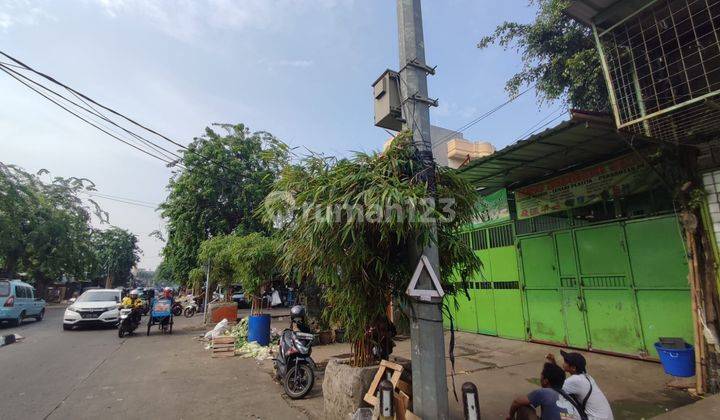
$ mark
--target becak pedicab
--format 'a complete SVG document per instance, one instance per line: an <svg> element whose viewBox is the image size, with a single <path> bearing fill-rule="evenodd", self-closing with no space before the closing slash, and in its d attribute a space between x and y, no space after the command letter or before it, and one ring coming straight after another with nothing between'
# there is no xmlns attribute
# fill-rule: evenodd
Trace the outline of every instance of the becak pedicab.
<svg viewBox="0 0 720 420"><path fill-rule="evenodd" d="M150 312L148 318L147 333L148 337L152 326L157 324L161 332L172 334L173 320L172 308L173 300L168 288L167 287L162 296L157 298L153 298L151 302Z"/></svg>

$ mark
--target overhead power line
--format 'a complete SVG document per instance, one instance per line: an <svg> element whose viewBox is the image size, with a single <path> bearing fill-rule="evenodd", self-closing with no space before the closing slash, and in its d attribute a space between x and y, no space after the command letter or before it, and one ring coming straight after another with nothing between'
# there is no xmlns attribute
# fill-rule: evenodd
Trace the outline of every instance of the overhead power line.
<svg viewBox="0 0 720 420"><path fill-rule="evenodd" d="M84 194L101 198L121 200L127 201L139 204L157 207L159 206L159 204L152 202L125 197L108 194L97 192L99 191L83 191L83 195Z"/></svg>
<svg viewBox="0 0 720 420"><path fill-rule="evenodd" d="M534 84L503 102L480 115L459 128L447 134L437 141L437 143L442 143L456 135L462 133L478 123L485 119L514 101L535 87L535 84Z"/></svg>
<svg viewBox="0 0 720 420"><path fill-rule="evenodd" d="M6 73L19 82L37 93L77 118L92 126L113 138L145 154L161 161L167 164L171 164L172 162L133 144L119 137L71 110L65 106L16 76L4 66L0 64L0 70Z"/></svg>
<svg viewBox="0 0 720 420"><path fill-rule="evenodd" d="M152 129L117 111L98 102L78 91L48 75L33 68L16 58L0 50L0 55L4 56L23 68L75 94L95 105L143 129L180 148L196 155L209 162L213 160L192 149ZM226 170L230 170L221 162L213 162L222 167Z"/></svg>
<svg viewBox="0 0 720 420"><path fill-rule="evenodd" d="M125 139L135 142L138 140L143 144L149 147L155 152L162 156L167 164L172 164L181 158L181 156L119 125L96 110L79 96L74 94L78 99L87 105L90 109L68 98L54 90L32 79L17 71L4 67L9 63L0 62L0 69L11 75L16 75L15 79L22 82L16 78L19 77L51 94L60 99L106 122L132 136L132 139ZM112 131L118 135L122 134L98 121L94 121L99 125L108 130ZM25 83L25 86L32 88ZM32 89L38 93L36 89Z"/></svg>
<svg viewBox="0 0 720 420"><path fill-rule="evenodd" d="M90 197L122 203L135 206L156 210L158 206L149 205L126 200L108 197L104 196L100 196L92 194L86 194Z"/></svg>

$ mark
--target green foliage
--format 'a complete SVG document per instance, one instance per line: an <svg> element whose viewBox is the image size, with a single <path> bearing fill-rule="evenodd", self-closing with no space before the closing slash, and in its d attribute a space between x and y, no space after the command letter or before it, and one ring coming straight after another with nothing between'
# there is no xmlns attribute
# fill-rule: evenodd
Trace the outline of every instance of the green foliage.
<svg viewBox="0 0 720 420"><path fill-rule="evenodd" d="M19 272L25 272L36 285L41 293L47 283L52 280L59 280L63 275L83 277L94 258L90 241L91 230L89 224L92 212L78 196L81 192L94 189L94 184L87 179L54 177L50 182L43 182L41 176L46 175L48 171L41 171L37 174L31 174L16 166L0 163L0 261L2 261L2 276L15 276ZM94 212L103 221L107 219L107 215L93 202Z"/></svg>
<svg viewBox="0 0 720 420"><path fill-rule="evenodd" d="M253 215L270 189L282 167L288 162L288 147L268 132L251 132L243 124L218 126L226 131L223 136L210 128L206 128L205 134L193 141L183 153L181 163L187 168L171 179L167 187L170 193L167 199L160 207L162 216L167 220L168 239L163 252L164 259L174 280L182 284L187 283L192 269L206 262L198 259L201 243L206 240L221 235L267 232L267 228Z"/></svg>
<svg viewBox="0 0 720 420"><path fill-rule="evenodd" d="M259 298L262 286L271 281L278 273L278 244L276 240L256 232L244 236L234 235L220 235L207 240L201 244L198 259L202 261L208 261L210 265L210 279L213 284L220 284L226 286L238 283L242 284L245 293L249 296ZM203 269L197 268L191 271L191 278L193 282L200 278L200 272L204 273Z"/></svg>
<svg viewBox="0 0 720 420"><path fill-rule="evenodd" d="M473 188L450 169L436 167L437 198L452 200L453 218L449 218L443 204L434 206L425 199L429 198L427 184L419 177L421 169L415 159L415 151L409 133L401 133L383 155L358 153L353 158L337 161L313 155L300 164L287 167L266 203L265 220L270 223L285 222L278 233L281 237L281 263L286 274L302 279L311 278L321 286L326 302L325 315L330 323L344 326L347 336L356 343L355 352L372 345L368 341L372 329L383 322L387 305L391 299L402 301L416 261L410 249L412 243L435 244L440 248L443 287L451 293L455 292L454 284L450 283L451 273L457 273L457 278L465 279L482 265L470 248L458 239L457 230L475 217L477 196ZM437 220L437 238L432 237L431 226L425 218ZM295 201L295 207L288 210L288 199ZM363 356L357 363L370 362ZM362 217L355 209L362 209Z"/></svg>
<svg viewBox="0 0 720 420"><path fill-rule="evenodd" d="M140 251L137 245L138 240L136 236L127 230L115 227L104 230L97 230L93 232L91 240L95 255L93 271L94 277L107 278L106 286L111 287L121 285L128 281L131 274L131 270L140 259Z"/></svg>
<svg viewBox="0 0 720 420"><path fill-rule="evenodd" d="M235 259L234 264L236 272L245 292L255 297L259 297L262 286L272 280L278 273L278 242L276 239L262 235L258 233L251 233L251 234L241 237L233 244L232 250Z"/></svg>
<svg viewBox="0 0 720 420"><path fill-rule="evenodd" d="M610 108L606 86L602 73L599 58L590 29L578 23L563 13L567 4L567 0L530 0L530 4L539 7L534 23L505 22L497 27L492 35L482 38L478 44L478 48L485 48L492 44L497 44L506 49L513 47L522 54L523 68L508 80L506 88L511 95L517 94L522 86L534 84L542 100L550 100L563 99L572 107L585 110L609 112Z"/></svg>
<svg viewBox="0 0 720 420"><path fill-rule="evenodd" d="M42 293L48 282L61 280L63 276L81 279L105 278L108 272L117 280L124 281L130 276L130 270L139 259L136 236L118 227L99 231L91 227L91 218L94 214L101 223L108 223L108 215L92 199L86 205L80 197L81 193L95 190L95 185L87 179L54 177L50 182L43 181L42 176L47 175L47 170L31 174L15 166L0 163L0 260L2 264L1 275L12 277L23 271Z"/></svg>

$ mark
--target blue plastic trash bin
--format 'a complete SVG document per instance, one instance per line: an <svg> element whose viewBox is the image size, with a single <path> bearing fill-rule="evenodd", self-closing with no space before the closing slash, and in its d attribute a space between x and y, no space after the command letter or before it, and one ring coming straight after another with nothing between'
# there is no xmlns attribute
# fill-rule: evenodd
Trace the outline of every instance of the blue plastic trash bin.
<svg viewBox="0 0 720 420"><path fill-rule="evenodd" d="M658 341L655 346L666 374L678 377L691 377L695 375L695 360L694 347L691 345L686 343L684 349L671 349L663 347Z"/></svg>
<svg viewBox="0 0 720 420"><path fill-rule="evenodd" d="M267 346L270 341L270 328L271 318L269 314L250 316L248 323L248 342L254 341L263 346Z"/></svg>

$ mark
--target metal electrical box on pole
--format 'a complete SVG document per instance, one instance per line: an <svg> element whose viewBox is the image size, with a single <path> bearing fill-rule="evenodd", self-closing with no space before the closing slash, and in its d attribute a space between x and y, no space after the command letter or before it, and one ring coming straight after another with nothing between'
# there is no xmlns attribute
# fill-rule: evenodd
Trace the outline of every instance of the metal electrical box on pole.
<svg viewBox="0 0 720 420"><path fill-rule="evenodd" d="M399 131L402 129L401 106L399 83L399 76L397 72L388 69L373 83L374 111L374 120L375 126L395 131Z"/></svg>
<svg viewBox="0 0 720 420"><path fill-rule="evenodd" d="M412 131L414 144L417 150L417 155L424 168L420 177L427 183L430 197L435 195L435 165L430 134L429 106L436 106L438 101L428 98L427 75L436 72L425 63L425 55L422 23L421 0L397 0L400 66L399 75L400 98L402 109L403 129ZM445 349L441 302L436 299L414 299L410 305L412 374L413 396L413 413L424 419L447 419L449 415L445 361ZM431 242L423 247L416 244L413 248L416 260L430 267L419 271L419 276L412 289L435 290L439 280L439 253L435 244ZM437 236L437 228L432 221L431 232L432 236ZM442 289L438 293L442 298Z"/></svg>

